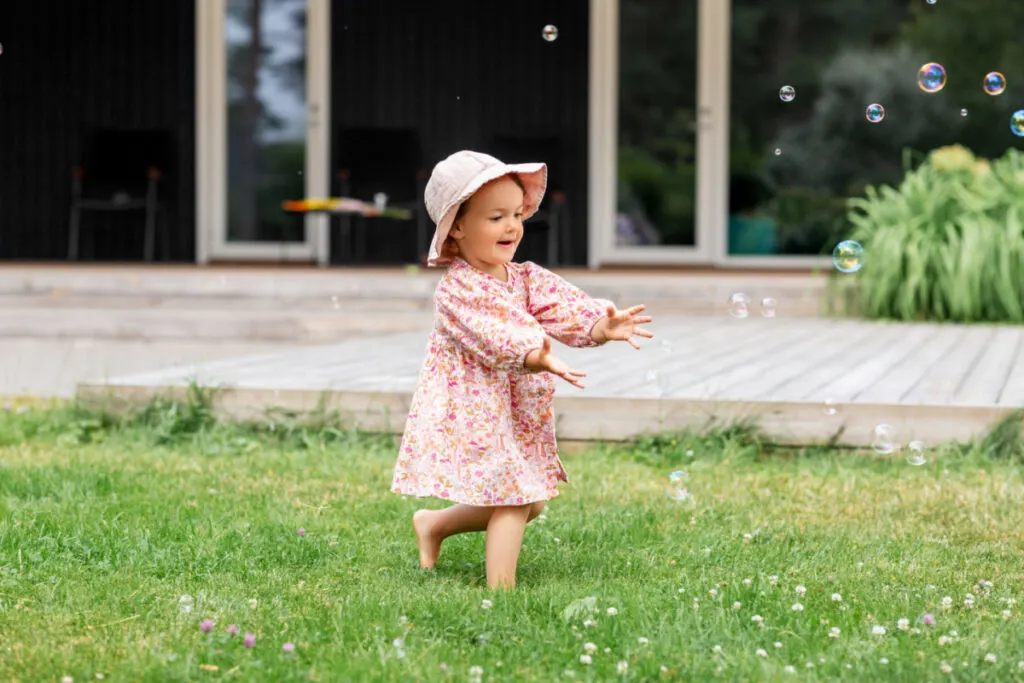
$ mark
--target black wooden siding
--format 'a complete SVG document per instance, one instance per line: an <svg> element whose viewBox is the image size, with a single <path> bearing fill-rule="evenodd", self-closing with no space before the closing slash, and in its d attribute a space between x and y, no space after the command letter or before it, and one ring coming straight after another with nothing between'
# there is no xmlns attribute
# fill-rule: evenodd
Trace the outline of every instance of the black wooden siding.
<svg viewBox="0 0 1024 683"><path fill-rule="evenodd" d="M589 0L516 0L509 2L470 0L380 0L373 2L335 0L332 4L332 166L339 169L349 151L340 133L344 128L414 129L420 139L419 164L428 173L436 162L458 149L493 150L495 137L535 139L521 147L523 158L510 158L506 161L538 160L549 163L553 188L565 191L571 210L572 247L560 260L575 264L586 264L588 132ZM373 220L364 263L408 262L415 252L411 226L398 222ZM546 255L544 234L528 235L517 257L545 262ZM545 24L555 24L559 30L557 41L545 42L540 35ZM333 260L350 263L335 231ZM372 184L361 187L353 171L352 190L370 192ZM403 151L395 150L396 164L412 164ZM552 144L537 151L536 139L552 138Z"/></svg>
<svg viewBox="0 0 1024 683"><path fill-rule="evenodd" d="M0 145L0 259L62 259L66 257L71 172L85 146L85 131L94 126L131 129L166 129L173 133L177 150L175 175L168 179L168 222L172 230L172 260L194 260L195 13L193 0L1 0L0 5ZM104 226L96 232L95 253L96 260L142 260L142 215L93 214L86 219L86 226Z"/></svg>

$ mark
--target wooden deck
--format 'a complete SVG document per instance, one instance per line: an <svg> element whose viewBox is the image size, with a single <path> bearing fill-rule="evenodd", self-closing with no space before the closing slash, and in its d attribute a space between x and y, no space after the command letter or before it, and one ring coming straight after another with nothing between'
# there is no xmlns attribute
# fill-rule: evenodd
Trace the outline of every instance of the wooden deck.
<svg viewBox="0 0 1024 683"><path fill-rule="evenodd" d="M875 424L893 424L902 443L919 438L930 444L979 436L1014 408L1024 405L1024 330L1018 327L919 325L808 318L736 319L725 316L660 316L654 329L658 336L639 352L622 343L595 349L558 349L571 365L588 373L585 391L560 383L555 397L561 438L574 440L621 439L644 433L750 418L757 420L768 435L781 443L831 442L856 446L869 446ZM138 403L160 393L179 392L193 382L217 389L217 408L225 415L249 418L266 416L268 409L309 411L321 404L340 411L368 429L401 432L425 349L427 330L422 330L127 376L78 385L80 396L93 401Z"/></svg>

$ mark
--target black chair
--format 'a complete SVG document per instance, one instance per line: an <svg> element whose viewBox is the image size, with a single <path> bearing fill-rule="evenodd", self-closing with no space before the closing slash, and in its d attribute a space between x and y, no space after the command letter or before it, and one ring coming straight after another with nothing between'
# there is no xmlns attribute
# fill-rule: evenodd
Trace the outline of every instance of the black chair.
<svg viewBox="0 0 1024 683"><path fill-rule="evenodd" d="M428 219L423 197L427 176L422 166L422 156L419 135L414 128L342 128L337 136L336 177L340 196L372 201L377 192L387 195L387 207L412 210L415 232L415 252L417 259L429 249ZM365 262L367 229L391 219L378 218L370 219L349 215L340 215L338 219L347 253L358 263Z"/></svg>
<svg viewBox="0 0 1024 683"><path fill-rule="evenodd" d="M546 231L547 245L547 266L561 265L561 253L563 249L567 252L572 248L568 242L571 238L570 212L561 174L565 167L562 140L557 136L533 137L499 136L494 137L487 152L507 163L545 162L548 166L548 182L544 200L538 210L523 226L528 230L532 228Z"/></svg>
<svg viewBox="0 0 1024 683"><path fill-rule="evenodd" d="M147 262L155 259L155 242L161 208L159 188L170 169L172 137L167 131L148 131L100 129L88 136L86 151L81 163L73 169L68 256L68 260L78 260L81 247L82 211L111 212L144 211L144 257ZM170 252L169 237L165 228L161 231L164 256Z"/></svg>

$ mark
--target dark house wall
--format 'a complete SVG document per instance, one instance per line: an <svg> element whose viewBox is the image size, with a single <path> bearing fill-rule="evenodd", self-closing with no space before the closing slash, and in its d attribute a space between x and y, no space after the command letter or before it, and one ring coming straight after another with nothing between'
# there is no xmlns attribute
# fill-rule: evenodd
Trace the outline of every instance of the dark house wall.
<svg viewBox="0 0 1024 683"><path fill-rule="evenodd" d="M512 3L475 0L379 0L375 2L336 0L332 3L332 168L352 167L351 192L369 200L375 187L390 189L389 198L422 201L411 174L416 166L429 173L435 163L454 151L466 148L495 153L506 161L547 161L550 171L549 195L558 188L567 194L571 215L571 250L560 259L573 264L586 263L589 41L589 0L516 0ZM414 227L397 221L372 220L364 263L408 262L415 257ZM517 257L545 262L546 253L544 233L531 234L530 229ZM366 129L406 129L406 134L395 133L392 144L385 137L364 150L369 134ZM391 177L359 183L359 166L366 168L364 177L397 172L407 179L404 190ZM333 261L351 262L335 227ZM547 23L559 27L558 40L545 42L540 34ZM418 149L409 151L408 129L418 138ZM356 134L344 135L345 129L357 129ZM380 158L366 160L378 149Z"/></svg>
<svg viewBox="0 0 1024 683"><path fill-rule="evenodd" d="M63 259L67 255L71 168L80 162L90 128L165 129L173 135L174 168L164 189L173 261L194 259L194 177L195 93L194 1L190 0L3 0L0 4L0 154L0 259ZM142 260L142 214L127 214L85 214L86 245L95 234L94 258L98 260Z"/></svg>

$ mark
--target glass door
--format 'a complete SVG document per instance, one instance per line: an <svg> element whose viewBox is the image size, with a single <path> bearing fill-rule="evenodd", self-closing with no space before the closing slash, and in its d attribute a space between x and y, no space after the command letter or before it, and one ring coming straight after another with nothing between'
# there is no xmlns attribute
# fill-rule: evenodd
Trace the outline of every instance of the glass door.
<svg viewBox="0 0 1024 683"><path fill-rule="evenodd" d="M718 205L727 152L727 65L716 42L728 28L727 13L722 11L723 0L617 0L593 3L592 44L606 53L592 54L591 148L594 162L591 182L592 264L652 265L713 262L723 214Z"/></svg>
<svg viewBox="0 0 1024 683"><path fill-rule="evenodd" d="M309 261L321 259L326 239L326 216L286 213L280 206L285 200L328 195L327 152L329 145L327 120L329 0L197 0L199 115L197 157L199 179L197 221L200 261L221 260Z"/></svg>

